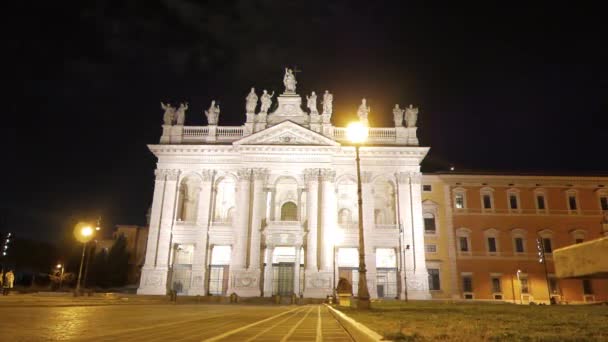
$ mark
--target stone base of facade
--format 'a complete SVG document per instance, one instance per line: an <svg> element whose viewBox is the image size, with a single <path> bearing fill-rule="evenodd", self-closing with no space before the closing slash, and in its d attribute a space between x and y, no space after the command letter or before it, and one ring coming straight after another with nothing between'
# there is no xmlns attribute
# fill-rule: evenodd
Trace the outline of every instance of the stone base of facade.
<svg viewBox="0 0 608 342"><path fill-rule="evenodd" d="M333 293L332 284L333 276L333 272L321 272L314 270L305 270L305 278L303 296L306 298L325 298L329 295L331 296Z"/></svg>
<svg viewBox="0 0 608 342"><path fill-rule="evenodd" d="M251 271L245 270L235 270L231 272L231 285L228 291L228 295L235 293L240 297L261 297L260 282L260 271L258 270Z"/></svg>
<svg viewBox="0 0 608 342"><path fill-rule="evenodd" d="M425 269L424 271L420 272L413 273L407 272L407 293L408 299L419 300L427 300L432 298L429 290L428 279L428 274Z"/></svg>
<svg viewBox="0 0 608 342"><path fill-rule="evenodd" d="M137 291L137 294L148 295L167 295L167 289L166 285L167 279L167 269L149 269L143 268L140 282L140 286Z"/></svg>

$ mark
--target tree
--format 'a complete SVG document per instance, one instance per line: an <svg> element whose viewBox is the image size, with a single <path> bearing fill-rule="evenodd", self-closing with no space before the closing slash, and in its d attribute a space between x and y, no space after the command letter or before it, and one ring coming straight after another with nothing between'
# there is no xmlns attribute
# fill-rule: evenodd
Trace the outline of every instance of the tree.
<svg viewBox="0 0 608 342"><path fill-rule="evenodd" d="M108 255L107 264L109 286L123 286L127 284L128 270L129 254L127 250L127 241L124 235L122 233L115 241Z"/></svg>
<svg viewBox="0 0 608 342"><path fill-rule="evenodd" d="M94 286L104 287L104 288L109 286L108 275L108 267L107 263L108 259L108 254L105 249L101 249L100 253L95 253L88 275L88 283Z"/></svg>

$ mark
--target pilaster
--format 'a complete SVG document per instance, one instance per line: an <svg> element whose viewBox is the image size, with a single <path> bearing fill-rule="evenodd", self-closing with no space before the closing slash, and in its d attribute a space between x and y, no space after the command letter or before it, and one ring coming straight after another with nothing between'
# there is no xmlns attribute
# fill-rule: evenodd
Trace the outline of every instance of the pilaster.
<svg viewBox="0 0 608 342"><path fill-rule="evenodd" d="M323 238L322 237L320 246L321 252L321 269L324 271L330 271L332 268L332 252L335 241L333 234L337 224L337 203L335 193L335 185L336 171L329 169L322 169L320 174L321 178L321 187L322 191L321 202L321 211L322 225L321 229Z"/></svg>
<svg viewBox="0 0 608 342"><path fill-rule="evenodd" d="M306 269L309 271L318 271L318 254L317 250L318 242L318 205L319 169L306 169L304 172L304 176L307 186L307 227L308 231L307 236L307 258Z"/></svg>
<svg viewBox="0 0 608 342"><path fill-rule="evenodd" d="M376 277L376 264L375 249L370 238L375 227L374 216L374 201L372 180L373 176L372 172L368 171L361 171L361 178L362 193L363 205L363 228L365 240L365 247L364 245L365 256L366 272L368 288L370 294L370 298L374 299L377 298Z"/></svg>
<svg viewBox="0 0 608 342"><path fill-rule="evenodd" d="M215 174L215 170L201 170L202 180L199 198L196 227L199 227L197 236L195 241L195 245L192 268L192 284L188 294L192 295L206 295L206 279L208 247L208 232L212 206L213 200L213 182Z"/></svg>
<svg viewBox="0 0 608 342"><path fill-rule="evenodd" d="M251 236L249 250L250 255L249 258L249 270L251 271L260 270L261 229L261 224L265 211L266 203L264 190L269 173L268 169L253 169L254 183L253 188L251 222Z"/></svg>
<svg viewBox="0 0 608 342"><path fill-rule="evenodd" d="M428 274L426 266L424 243L424 223L422 209L421 182L422 177L420 172L409 172L410 184L410 189L412 212L413 243L412 252L414 255L413 272L407 275L408 297L415 299L431 299L428 283Z"/></svg>
<svg viewBox="0 0 608 342"><path fill-rule="evenodd" d="M265 256L264 279L264 286L263 297L272 297L273 281L273 274L272 259L274 251L274 245L266 245Z"/></svg>
<svg viewBox="0 0 608 342"><path fill-rule="evenodd" d="M239 169L237 172L238 176L237 189L237 215L234 229L235 231L235 244L231 269L236 270L245 269L247 258L248 238L250 211L250 197L252 170L250 169Z"/></svg>

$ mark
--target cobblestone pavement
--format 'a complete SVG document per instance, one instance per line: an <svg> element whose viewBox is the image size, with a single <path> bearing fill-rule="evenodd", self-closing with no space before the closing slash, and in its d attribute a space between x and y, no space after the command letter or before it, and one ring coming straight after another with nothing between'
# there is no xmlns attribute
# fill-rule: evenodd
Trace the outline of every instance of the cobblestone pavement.
<svg viewBox="0 0 608 342"><path fill-rule="evenodd" d="M65 340L88 341L293 341L353 341L350 337L323 305L294 306L213 305L166 305L125 305L48 307L0 307L0 329L3 341L48 341Z"/></svg>

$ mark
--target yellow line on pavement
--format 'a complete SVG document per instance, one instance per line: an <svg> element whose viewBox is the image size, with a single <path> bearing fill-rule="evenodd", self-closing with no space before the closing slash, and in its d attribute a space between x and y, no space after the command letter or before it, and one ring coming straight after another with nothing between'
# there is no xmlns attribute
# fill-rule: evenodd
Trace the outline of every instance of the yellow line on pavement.
<svg viewBox="0 0 608 342"><path fill-rule="evenodd" d="M294 309L286 311L276 315L267 318L236 329L227 332L208 339L203 340L203 342L208 342L217 341L237 333L255 326L266 322L282 316L289 313L299 309L300 308L294 308Z"/></svg>
<svg viewBox="0 0 608 342"><path fill-rule="evenodd" d="M290 319L299 313L300 312L294 312L293 314L282 320L263 330L258 333L245 341L245 342L249 342L254 340L261 335L276 327L278 325ZM304 311L304 308L300 308L303 309L299 311Z"/></svg>
<svg viewBox="0 0 608 342"><path fill-rule="evenodd" d="M322 332L322 322L321 311L321 307L319 304L318 309L318 314L316 332L316 342L321 342L323 341Z"/></svg>
<svg viewBox="0 0 608 342"><path fill-rule="evenodd" d="M310 313L313 309L315 307L311 307L305 315L299 320L281 340L281 342L283 342L287 341L289 337L290 337L306 318Z"/></svg>

